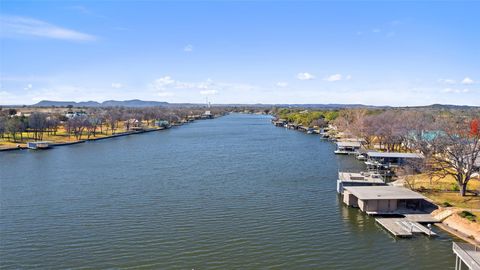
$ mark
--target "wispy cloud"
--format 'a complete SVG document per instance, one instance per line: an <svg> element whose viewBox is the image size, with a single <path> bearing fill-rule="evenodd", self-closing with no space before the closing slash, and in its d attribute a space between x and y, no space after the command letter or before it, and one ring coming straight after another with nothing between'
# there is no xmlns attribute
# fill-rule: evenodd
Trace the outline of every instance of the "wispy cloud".
<svg viewBox="0 0 480 270"><path fill-rule="evenodd" d="M0 23L3 27L0 27L0 36L5 37L26 36L47 38L77 41L92 41L96 39L96 37L92 35L61 27L51 24L47 22L27 17L0 15Z"/></svg>
<svg viewBox="0 0 480 270"><path fill-rule="evenodd" d="M455 80L451 79L439 79L439 82L446 84L455 84L456 82Z"/></svg>
<svg viewBox="0 0 480 270"><path fill-rule="evenodd" d="M112 82L111 87L115 89L119 89L124 87L124 85L120 83L113 83Z"/></svg>
<svg viewBox="0 0 480 270"><path fill-rule="evenodd" d="M169 76L165 76L154 80L154 82L150 85L157 90L164 90L167 86L175 84L175 80L174 80Z"/></svg>
<svg viewBox="0 0 480 270"><path fill-rule="evenodd" d="M296 79L303 80L312 80L316 77L315 76L307 72L303 72L305 73L298 73L296 77L298 78Z"/></svg>
<svg viewBox="0 0 480 270"><path fill-rule="evenodd" d="M218 93L218 91L216 90L204 90L200 91L200 94L203 95L214 95Z"/></svg>
<svg viewBox="0 0 480 270"><path fill-rule="evenodd" d="M462 84L466 84L469 85L474 83L474 80L468 77L466 77L462 80Z"/></svg>
<svg viewBox="0 0 480 270"><path fill-rule="evenodd" d="M288 86L288 83L286 82L277 82L276 85L277 87L284 88Z"/></svg>
<svg viewBox="0 0 480 270"><path fill-rule="evenodd" d="M324 80L326 81L333 82L342 80L343 76L340 74L334 74L332 75L331 75L325 78Z"/></svg>
<svg viewBox="0 0 480 270"><path fill-rule="evenodd" d="M185 46L184 49L185 52L192 52L193 50L193 45L189 44Z"/></svg>
<svg viewBox="0 0 480 270"><path fill-rule="evenodd" d="M468 93L469 91L469 89L462 89L450 88L446 88L441 91L444 93L457 93L455 94L464 93Z"/></svg>

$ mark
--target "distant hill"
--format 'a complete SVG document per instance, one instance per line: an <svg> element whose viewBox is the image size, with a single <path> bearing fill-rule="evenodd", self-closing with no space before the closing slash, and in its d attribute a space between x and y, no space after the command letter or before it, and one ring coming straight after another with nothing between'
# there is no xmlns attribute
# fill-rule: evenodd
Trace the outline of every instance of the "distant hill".
<svg viewBox="0 0 480 270"><path fill-rule="evenodd" d="M476 106L457 105L439 104L435 104L423 106L407 106L403 107L387 106L378 106L359 104L214 104L211 106L239 107L260 108L280 107L289 108L298 108L327 110L342 109L356 109L354 108L375 109L402 108L431 109L442 110L459 109L461 110L476 109L480 107ZM54 106L59 107L66 107L70 105L74 107L153 107L159 107L157 106L174 108L183 107L205 107L205 104L196 103L173 103L154 101L146 101L135 99L131 100L120 101L114 100L108 100L101 103L94 101L77 102L71 101L52 101L44 100L30 106L39 107L50 107Z"/></svg>
<svg viewBox="0 0 480 270"><path fill-rule="evenodd" d="M52 101L44 100L37 103L31 106L40 107L50 107L54 106L59 107L65 107L69 106L78 107L144 107L165 106L169 104L167 102L149 101L144 101L136 99L132 100L128 100L122 101L111 100L105 101L101 103L94 101L79 102L69 101Z"/></svg>

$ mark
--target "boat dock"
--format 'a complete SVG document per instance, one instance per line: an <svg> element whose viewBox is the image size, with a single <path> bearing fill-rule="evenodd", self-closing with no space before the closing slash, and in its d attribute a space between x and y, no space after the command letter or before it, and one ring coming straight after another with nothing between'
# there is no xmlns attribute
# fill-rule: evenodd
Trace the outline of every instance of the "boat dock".
<svg viewBox="0 0 480 270"><path fill-rule="evenodd" d="M386 185L381 175L375 173L367 172L354 173L348 172L338 172L337 189L337 193L343 194L344 187L357 186L371 186Z"/></svg>
<svg viewBox="0 0 480 270"><path fill-rule="evenodd" d="M452 249L456 256L455 270L462 269L462 265L465 265L468 269L475 270L480 270L480 247L467 243L463 243L453 242Z"/></svg>
<svg viewBox="0 0 480 270"><path fill-rule="evenodd" d="M434 223L440 221L436 220L428 214L423 215L423 214L416 215L412 214L407 216L403 218L376 218L376 222L379 224L389 232L396 237L401 237L406 238L411 237L415 234L420 234L422 233L428 236L436 236L436 233L433 232L430 227L426 227L418 222L427 223Z"/></svg>

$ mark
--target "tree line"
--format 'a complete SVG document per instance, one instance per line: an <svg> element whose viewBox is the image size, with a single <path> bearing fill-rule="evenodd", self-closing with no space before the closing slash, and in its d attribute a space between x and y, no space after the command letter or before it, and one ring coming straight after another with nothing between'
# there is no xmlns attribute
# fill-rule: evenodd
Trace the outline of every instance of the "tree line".
<svg viewBox="0 0 480 270"><path fill-rule="evenodd" d="M365 144L366 148L378 148L388 151L415 152L420 153L425 157L421 161L411 162L410 166L427 173L433 177L443 178L447 176L453 177L458 185L461 196L465 196L468 184L474 174L478 173L480 165L480 112L477 108L465 111L457 110L426 110L404 109L391 109L387 110L343 110L333 122L337 129L346 135L362 139Z"/></svg>
<svg viewBox="0 0 480 270"><path fill-rule="evenodd" d="M99 132L103 133L106 129L114 135L123 121L126 131L131 129L133 123L128 120L133 119L152 127L157 120L163 120L172 123L178 123L191 117L200 115L205 113L205 108L162 108L160 107L136 108L114 107L112 108L88 108L77 110L76 109L72 117L67 117L65 112L43 112L46 110L35 110L27 116L24 114L17 114L16 109L8 109L0 110L0 138L9 140L13 142L23 142L25 133L30 138L34 140L42 140L45 134L50 135L57 135L58 130L63 127L68 136L73 136L78 140L82 139L82 135L88 138L95 137ZM210 108L211 114L222 114L227 111L223 108Z"/></svg>

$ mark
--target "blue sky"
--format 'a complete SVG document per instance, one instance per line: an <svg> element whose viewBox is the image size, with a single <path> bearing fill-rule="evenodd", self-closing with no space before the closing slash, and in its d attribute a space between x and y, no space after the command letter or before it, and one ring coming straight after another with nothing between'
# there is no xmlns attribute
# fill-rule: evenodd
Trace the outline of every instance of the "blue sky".
<svg viewBox="0 0 480 270"><path fill-rule="evenodd" d="M426 2L385 2L261 1L222 2L100 1L1 1L0 9L0 104L32 104L44 99L52 100L95 101L134 99L202 103L207 98L214 103L359 103L375 105L423 105L436 103L480 105L480 1Z"/></svg>

